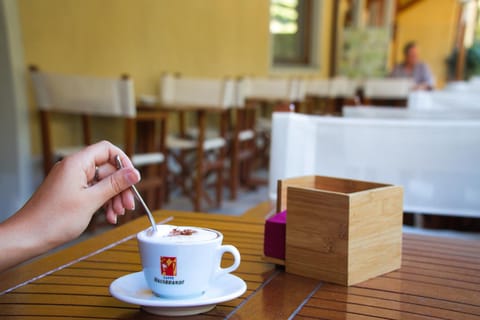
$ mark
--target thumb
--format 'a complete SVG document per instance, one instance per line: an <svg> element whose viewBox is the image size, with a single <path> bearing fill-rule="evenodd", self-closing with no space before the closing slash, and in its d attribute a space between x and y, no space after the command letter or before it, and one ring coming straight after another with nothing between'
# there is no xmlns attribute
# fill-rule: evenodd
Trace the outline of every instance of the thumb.
<svg viewBox="0 0 480 320"><path fill-rule="evenodd" d="M124 168L115 172L109 176L103 179L89 189L96 195L94 195L99 201L102 205L110 199L131 186L136 183L140 181L140 175L138 171L134 168Z"/></svg>

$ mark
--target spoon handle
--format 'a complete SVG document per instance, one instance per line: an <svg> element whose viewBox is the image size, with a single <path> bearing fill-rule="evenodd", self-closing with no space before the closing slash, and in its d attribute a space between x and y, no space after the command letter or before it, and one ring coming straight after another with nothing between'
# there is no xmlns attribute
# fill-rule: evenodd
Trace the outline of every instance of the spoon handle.
<svg viewBox="0 0 480 320"><path fill-rule="evenodd" d="M138 191L134 185L133 186L132 184L131 189L135 196L141 204L146 212L149 220L151 224L154 231L155 232L157 232L157 226L150 210L146 204ZM123 164L122 163L119 155L116 155L115 158L117 169L119 169L123 168Z"/></svg>

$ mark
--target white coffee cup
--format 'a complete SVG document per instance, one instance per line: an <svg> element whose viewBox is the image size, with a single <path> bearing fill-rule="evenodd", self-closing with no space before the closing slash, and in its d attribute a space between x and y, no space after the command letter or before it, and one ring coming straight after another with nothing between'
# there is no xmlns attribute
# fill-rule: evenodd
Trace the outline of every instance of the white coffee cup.
<svg viewBox="0 0 480 320"><path fill-rule="evenodd" d="M145 279L148 285L155 295L165 298L182 299L200 296L208 289L212 281L237 269L240 264L240 253L233 245L222 245L223 236L220 232L210 229L195 227L180 227L169 225L157 225L158 231L154 233L151 228L138 233L137 238ZM221 268L222 255L227 252L232 253L234 260L233 264L226 268Z"/></svg>

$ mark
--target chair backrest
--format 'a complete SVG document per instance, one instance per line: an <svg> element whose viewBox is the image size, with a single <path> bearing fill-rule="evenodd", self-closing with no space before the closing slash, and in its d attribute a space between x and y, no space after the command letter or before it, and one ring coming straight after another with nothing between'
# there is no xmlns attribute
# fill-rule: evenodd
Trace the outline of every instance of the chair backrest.
<svg viewBox="0 0 480 320"><path fill-rule="evenodd" d="M357 94L357 90L359 85L357 80L343 77L335 77L330 80L330 91L332 96L334 97L349 98L354 98Z"/></svg>
<svg viewBox="0 0 480 320"><path fill-rule="evenodd" d="M98 115L134 117L136 113L134 90L133 81L127 77L115 79L86 76L57 74L40 71L31 67L31 76L33 84L36 102L39 109L47 111L56 111L68 113Z"/></svg>
<svg viewBox="0 0 480 320"><path fill-rule="evenodd" d="M413 86L413 82L411 79L403 78L393 79L395 78L384 78L380 79L366 79L363 85L365 98L372 99L407 99L408 95L411 90Z"/></svg>
<svg viewBox="0 0 480 320"><path fill-rule="evenodd" d="M357 85L356 81L351 79L340 77L336 77L329 79L311 79L299 80L299 95L300 99L304 99L307 96L314 96L322 98L354 98L356 95Z"/></svg>
<svg viewBox="0 0 480 320"><path fill-rule="evenodd" d="M216 108L229 108L235 106L235 83L232 79L188 77L179 76L168 73L162 76L160 83L160 92L159 99L162 105L179 107L198 106Z"/></svg>
<svg viewBox="0 0 480 320"><path fill-rule="evenodd" d="M64 156L84 145L92 144L91 131L91 116L111 116L125 118L126 124L125 148L128 153L133 153L132 135L134 131L131 124L136 115L136 109L133 85L133 81L124 76L122 78L114 79L86 76L57 74L41 71L31 65L30 71L36 103L40 113L41 136L42 142L44 173L47 174L53 165L56 155ZM50 113L57 113L79 115L82 121L82 134L83 138L80 146L62 148L59 150L54 146Z"/></svg>
<svg viewBox="0 0 480 320"><path fill-rule="evenodd" d="M307 79L299 81L299 97L303 100L307 96L325 97L328 98L332 97L331 92L331 81L328 79Z"/></svg>
<svg viewBox="0 0 480 320"><path fill-rule="evenodd" d="M242 105L241 100L252 98L257 99L269 99L291 101L298 100L298 86L295 84L293 79L287 78L274 78L252 77L246 77L242 79L242 91L237 99L237 103Z"/></svg>

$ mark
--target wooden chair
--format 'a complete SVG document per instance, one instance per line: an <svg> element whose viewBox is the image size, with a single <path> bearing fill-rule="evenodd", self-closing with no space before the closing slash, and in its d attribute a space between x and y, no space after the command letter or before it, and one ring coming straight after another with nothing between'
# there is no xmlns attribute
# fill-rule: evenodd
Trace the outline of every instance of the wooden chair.
<svg viewBox="0 0 480 320"><path fill-rule="evenodd" d="M318 113L323 114L327 114L332 112L334 105L333 97L331 93L331 81L328 79L310 79L301 81L300 90L300 97L302 97L305 105L305 113L310 114Z"/></svg>
<svg viewBox="0 0 480 320"><path fill-rule="evenodd" d="M183 192L191 197L195 211L201 211L203 199L210 205L222 206L226 149L227 145L226 134L229 115L229 110L234 104L234 80L224 79L189 77L170 74L163 74L160 83L160 108L176 113L179 118L178 133L167 137L167 145L169 152L178 168L171 170L171 181L176 182L181 185ZM208 183L212 174L216 174L213 182L215 189L215 202L207 191ZM187 130L187 115L194 113L195 119L194 130ZM207 130L207 121L215 124L213 130ZM192 180L191 187L188 186L188 180Z"/></svg>
<svg viewBox="0 0 480 320"><path fill-rule="evenodd" d="M297 109L299 104L299 90L298 83L295 79L284 77L273 78L265 77L246 77L242 79L242 85L239 94L243 99L244 108L256 110L253 125L256 132L257 154L259 158L261 167L268 167L269 159L270 138L271 130L271 113L279 106L288 105L292 105L294 109Z"/></svg>
<svg viewBox="0 0 480 320"><path fill-rule="evenodd" d="M409 94L413 86L413 80L401 78L384 78L380 79L366 79L363 85L363 104L366 105L389 106L393 106L406 107Z"/></svg>
<svg viewBox="0 0 480 320"><path fill-rule="evenodd" d="M300 82L300 91L299 96L302 97L306 108L305 112L308 114L318 113L323 114L332 114L336 115L341 113L342 106L346 104L359 104L356 89L356 83L352 80L344 78L333 78L331 79L307 79Z"/></svg>
<svg viewBox="0 0 480 320"><path fill-rule="evenodd" d="M238 190L240 185L251 187L255 185L252 179L252 174L257 153L255 122L256 111L255 108L249 108L245 107L245 96L244 79L239 79L236 83L235 100L237 106L233 109L235 113L235 119L231 138L230 161L230 173L229 177L230 197L233 201L237 198Z"/></svg>
<svg viewBox="0 0 480 320"><path fill-rule="evenodd" d="M166 170L165 139L166 114L161 112L142 114L136 112L133 81L126 76L116 79L47 73L32 66L30 72L36 101L40 114L41 135L42 143L44 174L48 174L54 162L92 143L92 118L103 117L121 118L124 122L124 135L123 148L128 156L132 159L133 164L142 171L142 179L138 186L150 208L155 209L160 208L164 200ZM55 144L56 136L52 131L57 123L56 115L66 115L80 117L82 121L82 138L76 146L59 147ZM136 141L137 130L149 131L154 129L155 125L160 127L160 135L151 134ZM100 136L97 140L105 139Z"/></svg>

